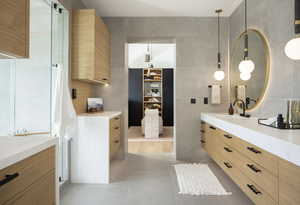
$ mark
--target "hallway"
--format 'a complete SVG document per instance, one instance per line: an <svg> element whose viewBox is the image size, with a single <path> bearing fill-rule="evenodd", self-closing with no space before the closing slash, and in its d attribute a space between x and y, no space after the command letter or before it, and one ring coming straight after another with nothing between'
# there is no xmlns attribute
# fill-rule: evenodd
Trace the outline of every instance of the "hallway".
<svg viewBox="0 0 300 205"><path fill-rule="evenodd" d="M226 190L233 193L231 196L197 196L179 195L175 172L172 165L179 163L170 155L148 155L150 154L139 155L129 154L127 160L114 162L112 166L112 174L114 182L108 185L89 185L77 184L67 185L63 188L61 203L63 205L150 205L219 205L223 204L238 205L251 205L252 203L246 196L216 164L209 160L202 160L207 162L214 173L221 182Z"/></svg>

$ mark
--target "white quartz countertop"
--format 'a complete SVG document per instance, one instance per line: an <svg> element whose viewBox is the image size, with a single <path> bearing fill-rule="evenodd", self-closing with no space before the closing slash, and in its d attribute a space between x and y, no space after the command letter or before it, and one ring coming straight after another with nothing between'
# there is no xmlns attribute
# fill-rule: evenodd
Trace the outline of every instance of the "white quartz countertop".
<svg viewBox="0 0 300 205"><path fill-rule="evenodd" d="M52 146L57 145L58 141L58 138L45 136L0 136L0 170L18 162Z"/></svg>
<svg viewBox="0 0 300 205"><path fill-rule="evenodd" d="M205 113L201 113L201 120L206 122L235 136L240 138L265 150L279 157L297 165L300 166L300 130L282 130L265 126L263 125L259 125L256 118L244 118L237 115L231 116L227 114Z"/></svg>
<svg viewBox="0 0 300 205"><path fill-rule="evenodd" d="M85 117L83 118L97 117L101 117L110 119L115 117L121 115L121 112L117 111L103 111L105 112L93 113L87 113L79 114L78 117L80 118Z"/></svg>

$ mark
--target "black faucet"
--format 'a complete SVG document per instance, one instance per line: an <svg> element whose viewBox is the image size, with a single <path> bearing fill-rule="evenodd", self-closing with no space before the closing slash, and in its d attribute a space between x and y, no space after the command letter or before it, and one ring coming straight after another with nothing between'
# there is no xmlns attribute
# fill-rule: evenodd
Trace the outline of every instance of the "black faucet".
<svg viewBox="0 0 300 205"><path fill-rule="evenodd" d="M240 114L240 116L249 118L251 116L248 114L246 114L246 105L244 101L240 99L236 99L233 104L234 107L237 102L241 102L242 103L242 107L243 113Z"/></svg>

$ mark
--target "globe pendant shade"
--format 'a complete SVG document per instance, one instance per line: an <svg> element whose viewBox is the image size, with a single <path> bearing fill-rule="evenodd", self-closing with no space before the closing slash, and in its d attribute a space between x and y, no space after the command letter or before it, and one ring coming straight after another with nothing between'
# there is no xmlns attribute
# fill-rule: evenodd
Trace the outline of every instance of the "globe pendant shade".
<svg viewBox="0 0 300 205"><path fill-rule="evenodd" d="M300 60L300 37L296 38L295 38L291 40L286 44L285 48L285 52L288 57L293 60Z"/></svg>
<svg viewBox="0 0 300 205"><path fill-rule="evenodd" d="M220 70L219 70L215 72L214 75L215 80L220 81L222 81L224 79L225 75L224 71Z"/></svg>
<svg viewBox="0 0 300 205"><path fill-rule="evenodd" d="M240 76L241 80L246 81L248 81L251 77L251 73L246 72L242 72L241 74L240 72Z"/></svg>
<svg viewBox="0 0 300 205"><path fill-rule="evenodd" d="M254 71L255 67L255 65L252 60L246 59L248 60L244 60L240 62L239 67L239 71L242 73L250 73Z"/></svg>

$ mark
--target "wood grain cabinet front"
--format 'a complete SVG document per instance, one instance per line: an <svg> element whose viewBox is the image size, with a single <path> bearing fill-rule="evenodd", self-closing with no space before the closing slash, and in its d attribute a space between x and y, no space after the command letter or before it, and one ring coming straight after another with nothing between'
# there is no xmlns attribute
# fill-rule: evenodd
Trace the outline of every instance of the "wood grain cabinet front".
<svg viewBox="0 0 300 205"><path fill-rule="evenodd" d="M40 180L46 181L47 184L55 183L54 177L49 177L49 173L54 173L55 169L55 148L51 147L41 152L8 167L4 169L0 170L0 205L13 204L19 204L25 205L29 204L40 205L49 204L45 201L43 204L41 200L40 203L28 203L31 202L40 200L40 196L51 196L51 200L55 202L55 196L51 193L55 192L55 186L48 187L48 186L41 189L35 187L35 184L39 184L40 187ZM29 193L34 192L34 195L30 194L33 197L29 200L27 192ZM24 203L22 204L22 200L19 199L24 199ZM30 190L35 190L33 191L27 191ZM55 203L50 203L52 205Z"/></svg>
<svg viewBox="0 0 300 205"><path fill-rule="evenodd" d="M4 204L7 205L55 205L55 172L53 171L48 174L34 183L27 189L22 193L18 195L11 200Z"/></svg>
<svg viewBox="0 0 300 205"><path fill-rule="evenodd" d="M30 0L1 0L0 3L0 59L1 55L5 57L9 56L19 58L29 58L29 24Z"/></svg>
<svg viewBox="0 0 300 205"><path fill-rule="evenodd" d="M205 148L208 153L211 157L232 179L256 205L300 205L300 167L268 152L263 149L245 141L237 136L228 133L216 127L205 122L204 130L206 143Z"/></svg>
<svg viewBox="0 0 300 205"><path fill-rule="evenodd" d="M300 203L300 167L296 165L281 159L279 161L279 205L299 205Z"/></svg>
<svg viewBox="0 0 300 205"><path fill-rule="evenodd" d="M268 153L263 150L251 145L236 137L210 124L206 123L205 125L206 149L208 153L213 159L232 179L244 192L256 205L276 205L278 202L278 187L277 166L273 172L268 171L265 167L264 160L267 160L274 156ZM245 147L252 147L260 153L263 153L263 158L254 156L248 157L249 153ZM271 163L266 163L269 169L269 164L274 165ZM255 153L251 151L250 155ZM275 166L277 165L275 161Z"/></svg>
<svg viewBox="0 0 300 205"><path fill-rule="evenodd" d="M119 150L121 141L121 116L117 116L111 119L110 120L110 153L110 157L111 159L116 155Z"/></svg>
<svg viewBox="0 0 300 205"><path fill-rule="evenodd" d="M82 9L80 10L74 10L72 14L72 76L73 80L78 80L92 83L101 84L106 84L110 82L110 34L107 27L104 23L101 18L96 15L96 11L93 9Z"/></svg>

